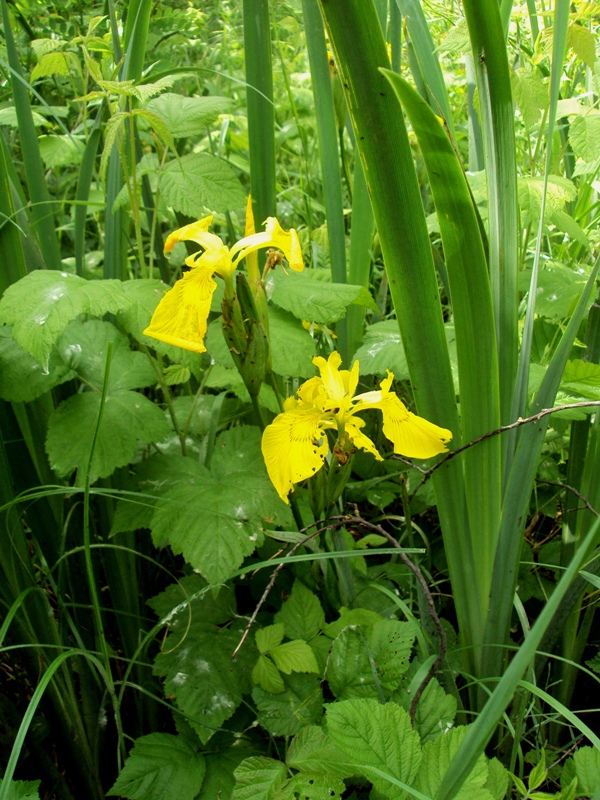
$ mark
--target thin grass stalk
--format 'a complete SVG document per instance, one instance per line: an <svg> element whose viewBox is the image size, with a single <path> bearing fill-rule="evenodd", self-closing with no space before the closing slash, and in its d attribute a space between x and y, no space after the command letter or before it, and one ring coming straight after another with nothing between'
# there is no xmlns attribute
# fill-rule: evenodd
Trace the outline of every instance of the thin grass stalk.
<svg viewBox="0 0 600 800"><path fill-rule="evenodd" d="M560 580L524 642L515 655L483 709L469 729L449 767L434 800L452 800L456 795L492 736L503 713L511 701L522 677L534 657L543 637L571 584L584 565L597 544L600 533L600 520L597 520L588 533L580 548Z"/></svg>
<svg viewBox="0 0 600 800"><path fill-rule="evenodd" d="M53 206L47 186L30 104L27 91L27 85L23 78L11 25L8 7L6 0L1 0L4 31L9 65L11 69L10 80L18 123L20 140L26 179L31 203L31 214L46 266L52 269L61 269L61 256L53 219Z"/></svg>
<svg viewBox="0 0 600 800"><path fill-rule="evenodd" d="M464 440L471 441L500 426L498 369L492 301L487 263L477 217L465 176L450 139L435 113L411 86L399 75L386 71L386 75L408 116L418 141L428 174L439 222L449 283L455 330L459 373L462 433ZM477 554L481 615L485 617L491 583L500 519L501 497L501 442L499 437L491 437L477 447L466 451L463 457L466 495L473 549Z"/></svg>
<svg viewBox="0 0 600 800"><path fill-rule="evenodd" d="M348 273L348 282L368 288L370 284L370 279L374 230L374 218L361 160L357 153L354 168L352 199L352 208ZM365 314L364 306L351 305L347 311L348 353L349 362L358 348L363 337Z"/></svg>
<svg viewBox="0 0 600 800"><path fill-rule="evenodd" d="M304 23L315 108L328 236L332 278L334 282L346 283L346 242L340 160L337 139L337 130L332 88L323 21L317 0L302 0ZM342 319L336 324L337 346L345 365L348 365L347 319Z"/></svg>
<svg viewBox="0 0 600 800"><path fill-rule="evenodd" d="M534 424L524 426L512 464L504 496L499 538L495 561L489 608L486 623L482 673L484 677L492 677L501 673L503 655L498 645L503 645L507 640L522 544L522 531L533 486L539 458L550 416ZM544 408L552 407L562 375L598 273L600 257L596 263L584 290L551 360L530 410L530 414L535 414Z"/></svg>
<svg viewBox="0 0 600 800"><path fill-rule="evenodd" d="M455 132L452 113L443 75L439 60L435 52L436 47L430 32L422 6L418 0L395 0L403 16L413 47L415 57L419 65L419 70L426 89L427 101L437 115L443 118L453 139L455 138Z"/></svg>
<svg viewBox="0 0 600 800"><path fill-rule="evenodd" d="M518 330L517 260L518 248L518 225L514 113L507 53L498 4L497 0L466 0L463 4L470 36L480 101L488 191L489 221L489 261L496 327L501 403L501 423L506 424L512 421L510 417L517 366Z"/></svg>
<svg viewBox="0 0 600 800"><path fill-rule="evenodd" d="M275 155L273 87L271 40L269 9L269 0L243 0L243 15L249 146L251 195L253 200L254 216L259 229L268 216L276 215L276 176Z"/></svg>
<svg viewBox="0 0 600 800"><path fill-rule="evenodd" d="M476 172L484 169L484 153L482 133L478 110L476 109L475 102L476 79L473 59L471 54L467 53L465 56L465 69L467 85L467 102L468 124L469 150L468 167L469 171Z"/></svg>
<svg viewBox="0 0 600 800"><path fill-rule="evenodd" d="M94 172L95 164L101 137L103 108L103 103L98 111L87 141L80 166L78 175L76 193L76 203L74 211L74 254L77 274L81 276L84 274L85 232L89 195Z"/></svg>
<svg viewBox="0 0 600 800"><path fill-rule="evenodd" d="M21 242L21 236L16 219L15 206L12 194L11 182L8 173L5 148L0 146L0 262L3 266L0 270L0 296L12 284L27 274L27 268Z"/></svg>
<svg viewBox="0 0 600 800"><path fill-rule="evenodd" d="M391 292L405 348L417 406L421 414L453 431L456 445L460 440L460 429L436 277L420 194L406 128L392 91L379 69L389 66L385 43L372 0L321 0L321 6L342 78L378 229ZM473 645L481 640L481 618L474 560L469 537L463 477L460 467L453 459L446 469L439 470L435 488L462 635L466 644Z"/></svg>
<svg viewBox="0 0 600 800"><path fill-rule="evenodd" d="M393 0L390 5L390 10L387 41L391 43L391 67L394 72L400 72L401 53L402 16L397 2Z"/></svg>

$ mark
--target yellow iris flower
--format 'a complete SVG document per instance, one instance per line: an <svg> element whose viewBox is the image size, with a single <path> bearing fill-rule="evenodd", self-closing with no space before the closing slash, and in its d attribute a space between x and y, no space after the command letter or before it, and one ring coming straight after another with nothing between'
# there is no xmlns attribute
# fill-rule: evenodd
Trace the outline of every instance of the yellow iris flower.
<svg viewBox="0 0 600 800"><path fill-rule="evenodd" d="M327 429L338 430L338 440L335 453L349 453L358 447L372 453L377 460L383 460L373 443L361 430L366 422L356 414L369 409L381 409L383 416L383 433L394 444L394 452L408 457L425 459L447 451L445 443L451 440L452 433L410 412L390 389L394 375L389 371L378 390L355 395L359 376L359 362L355 361L351 370L340 370L341 356L334 351L327 361L321 357L314 357L313 362L319 369L321 375L309 379L298 389L297 398L287 398L284 409L264 431L262 439L262 451L270 479L283 501L288 504L288 493L294 489L294 484L312 476L321 468L329 451L326 433Z"/></svg>
<svg viewBox="0 0 600 800"><path fill-rule="evenodd" d="M227 296L232 297L234 293L232 276L241 260L261 248L273 247L283 251L291 268L300 272L304 267L298 234L293 228L285 232L275 217L268 217L264 231L245 236L229 249L218 236L207 231L214 217L210 215L194 223L185 226L168 235L165 245L165 253L170 252L177 242L188 240L195 241L204 251L187 257L184 262L191 268L163 297L154 311L150 324L143 332L147 335L169 344L200 353L206 351L204 340L213 294L217 285L212 276L219 275L225 282Z"/></svg>

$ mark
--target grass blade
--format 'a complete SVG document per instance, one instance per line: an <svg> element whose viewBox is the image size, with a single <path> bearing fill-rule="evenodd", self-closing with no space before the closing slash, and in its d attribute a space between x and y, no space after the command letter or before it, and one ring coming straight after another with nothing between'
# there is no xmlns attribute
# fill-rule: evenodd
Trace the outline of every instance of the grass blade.
<svg viewBox="0 0 600 800"><path fill-rule="evenodd" d="M371 252L375 227L374 218L361 160L358 156L355 160L352 196L352 208L348 278L349 283L369 288L371 265ZM353 305L348 308L347 315L348 354L349 361L358 348L362 339L365 315L365 310L364 306Z"/></svg>

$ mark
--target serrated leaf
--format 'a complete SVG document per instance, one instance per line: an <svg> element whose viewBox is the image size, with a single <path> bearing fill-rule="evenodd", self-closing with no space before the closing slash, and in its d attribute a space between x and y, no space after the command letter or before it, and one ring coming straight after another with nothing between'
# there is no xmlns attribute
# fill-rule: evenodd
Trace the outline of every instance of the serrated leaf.
<svg viewBox="0 0 600 800"><path fill-rule="evenodd" d="M58 39L41 38L37 39L34 39L29 43L38 61L46 54L58 50L66 44L65 40Z"/></svg>
<svg viewBox="0 0 600 800"><path fill-rule="evenodd" d="M548 107L549 99L548 87L542 80L538 72L530 69L521 68L514 71L511 75L511 87L514 100L522 114L526 128L530 129L539 121L542 110Z"/></svg>
<svg viewBox="0 0 600 800"><path fill-rule="evenodd" d="M580 243L589 250L590 246L589 239L583 230L573 217L562 211L554 211L550 217L550 221L556 228L569 236L572 240Z"/></svg>
<svg viewBox="0 0 600 800"><path fill-rule="evenodd" d="M204 435L208 430L211 423L212 409L215 399L215 395L200 395L199 397L181 396L173 399L173 408L179 429L182 430L186 428L188 433L200 437ZM181 366L176 365L178 369Z"/></svg>
<svg viewBox="0 0 600 800"><path fill-rule="evenodd" d="M578 359L567 362L561 381L561 389L570 392L574 392L588 398L596 400L600 398L600 365Z"/></svg>
<svg viewBox="0 0 600 800"><path fill-rule="evenodd" d="M163 381L169 386L180 385L186 383L190 378L190 369L186 366L178 364L167 366L163 371Z"/></svg>
<svg viewBox="0 0 600 800"><path fill-rule="evenodd" d="M495 800L504 800L508 787L510 778L507 770L497 758L492 758L488 764L488 777L485 786Z"/></svg>
<svg viewBox="0 0 600 800"><path fill-rule="evenodd" d="M341 779L349 777L353 774L353 768L346 764L346 757L338 748L333 741L320 726L306 726L294 738L287 752L286 762L290 767L303 771L325 775Z"/></svg>
<svg viewBox="0 0 600 800"><path fill-rule="evenodd" d="M398 325L395 320L389 320L369 326L366 331L363 344L357 351L354 358L360 362L360 373L385 376L387 370L393 371L396 380L406 380L409 376L408 368Z"/></svg>
<svg viewBox="0 0 600 800"><path fill-rule="evenodd" d="M168 623L171 631L187 627L190 620L195 619L205 624L220 625L230 621L235 615L235 599L233 591L230 587L221 586L216 590L208 585L205 579L195 573L181 578L177 583L172 584L159 594L146 602L150 606L160 619L168 618Z"/></svg>
<svg viewBox="0 0 600 800"><path fill-rule="evenodd" d="M231 368L229 369L215 364L208 376L205 384L206 388L221 389L230 389L240 401L247 404L251 404L251 398L237 369ZM259 402L262 407L267 409L274 414L280 413L281 409L277 398L272 388L266 384L262 384L259 396Z"/></svg>
<svg viewBox="0 0 600 800"><path fill-rule="evenodd" d="M164 415L158 407L140 393L129 391L117 391L106 398L90 471L90 480L93 484L99 477L108 477L118 467L127 465L135 454L137 442L161 441L169 431ZM87 466L100 409L101 395L95 392L87 392L72 396L58 406L49 418L46 448L52 469L61 477L66 477L76 469L83 471Z"/></svg>
<svg viewBox="0 0 600 800"><path fill-rule="evenodd" d="M75 377L75 373L68 367L54 350L50 354L46 367L22 349L12 336L11 327L0 328L0 398L12 402L28 402L38 397L57 385Z"/></svg>
<svg viewBox="0 0 600 800"><path fill-rule="evenodd" d="M70 166L77 166L81 161L84 150L84 146L81 140L70 135L43 135L38 138L40 153L46 167L50 169L57 167Z"/></svg>
<svg viewBox="0 0 600 800"><path fill-rule="evenodd" d="M600 157L600 111L595 109L591 109L585 113L576 117L572 120L569 130L569 142L576 156L580 157L586 162L591 162Z"/></svg>
<svg viewBox="0 0 600 800"><path fill-rule="evenodd" d="M562 176L549 175L546 189L546 203L544 211L544 222L548 223L555 212L563 210L566 203L574 200L577 195L577 190L572 181ZM534 223L539 220L544 189L544 178L524 176L518 178L517 184L519 204L521 212L526 212Z"/></svg>
<svg viewBox="0 0 600 800"><path fill-rule="evenodd" d="M273 662L267 656L260 654L252 672L252 677L253 683L259 686L267 692L274 694L282 692L286 689L282 677L279 671Z"/></svg>
<svg viewBox="0 0 600 800"><path fill-rule="evenodd" d="M117 139L119 132L129 117L129 113L121 111L117 111L108 121L104 129L104 147L102 153L100 165L100 177L103 182L105 181L106 173L108 162Z"/></svg>
<svg viewBox="0 0 600 800"><path fill-rule="evenodd" d="M319 634L325 623L325 616L318 597L296 578L290 597L284 602L281 609L275 616L276 621L284 624L286 636L290 639L301 639L305 641L309 641Z"/></svg>
<svg viewBox="0 0 600 800"><path fill-rule="evenodd" d="M283 676L285 691L278 694L267 693L261 687L255 687L252 692L252 696L258 708L258 719L260 724L274 736L289 736L297 734L304 726L316 724L320 721L323 711L323 697L319 679L313 675L295 673Z"/></svg>
<svg viewBox="0 0 600 800"><path fill-rule="evenodd" d="M331 623L326 624L323 629L327 636L333 639L337 637L344 629L350 626L370 626L381 621L382 617L376 612L369 609L361 608L346 609L343 606L340 610L340 615L338 619Z"/></svg>
<svg viewBox="0 0 600 800"><path fill-rule="evenodd" d="M574 22L567 26L567 36L566 40L567 44L586 65L591 69L594 67L595 59L596 36L590 30Z"/></svg>
<svg viewBox="0 0 600 800"><path fill-rule="evenodd" d="M38 789L41 782L40 780L32 781L16 781L12 780L5 800L40 800ZM2 787L5 779L0 778L0 787Z"/></svg>
<svg viewBox="0 0 600 800"><path fill-rule="evenodd" d="M35 270L9 287L0 301L0 324L12 324L14 337L24 350L42 363L46 365L52 347L69 322L83 313L101 317L106 313L116 313L128 307L131 302L123 290L123 284L117 280L88 281L78 276L52 270Z"/></svg>
<svg viewBox="0 0 600 800"><path fill-rule="evenodd" d="M453 725L457 707L456 699L444 691L437 680L433 678L428 684L419 701L415 712L414 727L418 731L422 744L429 739L441 734L445 734ZM402 703L404 709L409 710L413 698L405 692Z"/></svg>
<svg viewBox="0 0 600 800"><path fill-rule="evenodd" d="M371 769L373 767L406 784L411 784L421 763L421 750L418 734L412 729L408 713L395 703L380 704L377 700L364 698L344 701L329 705L326 716L327 731L336 745L345 753L347 760L379 790L387 797L394 798L404 797L403 792Z"/></svg>
<svg viewBox="0 0 600 800"><path fill-rule="evenodd" d="M98 320L89 320L85 322L74 321L69 324L58 340L56 349L67 366L74 371L88 384L101 392L104 381L107 349L111 341L113 344L107 389L109 395L118 391L148 387L156 383L156 375L147 356L142 353L131 351L128 339L109 322Z"/></svg>
<svg viewBox="0 0 600 800"><path fill-rule="evenodd" d="M450 730L443 735L430 740L423 747L423 758L413 786L431 797L435 797L448 768L467 732L467 726L461 726ZM462 785L456 796L456 800L493 800L493 795L484 787L488 777L488 769L485 756L481 754L473 769Z"/></svg>
<svg viewBox="0 0 600 800"><path fill-rule="evenodd" d="M375 306L369 291L360 285L329 283L330 270L312 269L296 272L278 269L268 278L267 289L273 302L299 319L322 324L336 322L345 316L347 307L353 304Z"/></svg>
<svg viewBox="0 0 600 800"><path fill-rule="evenodd" d="M18 117L14 106L10 106L0 109L0 126L7 126L15 128L19 127ZM42 115L36 111L32 111L32 119L34 126L39 127L43 125L49 125L48 120Z"/></svg>
<svg viewBox="0 0 600 800"><path fill-rule="evenodd" d="M284 636L284 624L274 624L257 630L255 634L255 639L257 647L260 653L263 654L268 652L279 645L282 641Z"/></svg>
<svg viewBox="0 0 600 800"><path fill-rule="evenodd" d="M234 773L236 780L236 784L232 793L231 800L273 800L277 789L284 783L287 777L287 772L283 763L267 757L256 756L245 759L236 769Z"/></svg>
<svg viewBox="0 0 600 800"><path fill-rule="evenodd" d="M594 748L588 747L580 747L575 753L573 757L573 762L576 776L578 780L578 794L587 794L594 795L600 792L600 751Z"/></svg>
<svg viewBox="0 0 600 800"><path fill-rule="evenodd" d="M52 75L68 75L71 69L81 73L81 68L75 53L55 51L56 52L49 52L42 56L31 72L30 81L32 83L40 78Z"/></svg>
<svg viewBox="0 0 600 800"><path fill-rule="evenodd" d="M247 690L247 680L250 672L249 661L256 659L256 650L247 644L241 650L235 663L231 657L241 637L241 632L232 629L218 628L193 620L188 629L171 635L167 641L166 651L155 658L154 673L165 678L166 696L174 696L178 707L187 715L190 724L205 743L235 711L241 701L243 693Z"/></svg>
<svg viewBox="0 0 600 800"><path fill-rule="evenodd" d="M536 789L546 780L547 772L545 762L545 752L543 749L540 762L535 765L531 771L528 778L528 790L530 792Z"/></svg>
<svg viewBox="0 0 600 800"><path fill-rule="evenodd" d="M134 800L194 800L200 790L205 772L204 758L184 737L161 733L153 733L137 739L121 772L112 788L107 792L107 796L116 795Z"/></svg>
<svg viewBox="0 0 600 800"><path fill-rule="evenodd" d="M327 672L330 689L337 698L344 699L355 697L378 697L380 691L391 692L399 686L407 669L415 635L414 628L410 623L393 620L381 620L370 626L355 628L348 628L338 635L332 646Z"/></svg>
<svg viewBox="0 0 600 800"><path fill-rule="evenodd" d="M538 315L552 319L564 319L569 313L581 294L587 280L586 271L575 271L558 262L554 261L546 265L544 269L539 271L535 310ZM529 287L531 270L520 271L519 286L521 290L526 291Z"/></svg>
<svg viewBox="0 0 600 800"><path fill-rule="evenodd" d="M198 218L204 215L206 209L222 212L244 206L246 201L245 193L237 177L231 167L222 160L205 153L191 153L168 163L161 173L159 179L159 188L164 201L175 210L190 217Z"/></svg>
<svg viewBox="0 0 600 800"><path fill-rule="evenodd" d="M300 773L287 781L274 795L273 800L339 800L346 789L345 784L340 780L326 775L306 773Z"/></svg>
<svg viewBox="0 0 600 800"><path fill-rule="evenodd" d="M291 674L291 672L302 672L306 673L311 672L318 673L319 669L315 656L311 648L305 641L299 640L295 640L279 645L271 650L271 655L276 665L280 671L286 674Z"/></svg>
<svg viewBox="0 0 600 800"><path fill-rule="evenodd" d="M214 123L220 114L224 113L231 109L233 102L230 98L212 96L204 97L187 97L174 93L166 93L148 102L147 108L162 118L175 139L206 134L206 128Z"/></svg>
<svg viewBox="0 0 600 800"><path fill-rule="evenodd" d="M135 116L140 117L145 120L164 143L174 151L176 151L174 140L168 127L160 116L146 109L136 109L132 112Z"/></svg>
<svg viewBox="0 0 600 800"><path fill-rule="evenodd" d="M143 335L142 331L147 327L158 303L170 288L161 281L153 279L139 279L132 281L126 281L123 285L123 289L129 300L129 305L118 313L118 319L125 329L129 333L139 342L152 347L158 344L157 340Z"/></svg>
<svg viewBox="0 0 600 800"><path fill-rule="evenodd" d="M269 311L269 325L273 371L280 375L295 377L310 377L316 371L311 359L317 354L314 340L293 315L283 310L270 306Z"/></svg>
<svg viewBox="0 0 600 800"><path fill-rule="evenodd" d="M200 794L196 800L214 800L218 798L222 800L230 800L235 783L234 771L238 764L249 754L245 749L230 748L222 753L209 754L205 755L206 767L206 773Z"/></svg>

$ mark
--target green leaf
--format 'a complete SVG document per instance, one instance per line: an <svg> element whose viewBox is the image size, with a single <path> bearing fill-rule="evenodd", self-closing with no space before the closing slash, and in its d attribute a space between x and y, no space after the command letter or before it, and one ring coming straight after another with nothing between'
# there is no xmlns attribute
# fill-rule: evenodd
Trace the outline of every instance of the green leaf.
<svg viewBox="0 0 600 800"><path fill-rule="evenodd" d="M346 758L323 729L319 726L306 726L294 738L287 752L286 763L291 767L298 770L314 773L341 779L349 777L353 774L353 768L345 764Z"/></svg>
<svg viewBox="0 0 600 800"><path fill-rule="evenodd" d="M574 392L588 398L595 400L600 399L600 365L578 359L567 362L563 375L561 383L561 390L569 392Z"/></svg>
<svg viewBox="0 0 600 800"><path fill-rule="evenodd" d="M423 758L414 785L418 789L431 797L435 797L448 768L467 732L467 726L450 729L443 735L429 741L423 747ZM456 795L456 800L492 800L492 796L485 786L488 776L488 770L485 756L481 755L477 761L474 768Z"/></svg>
<svg viewBox="0 0 600 800"><path fill-rule="evenodd" d="M315 343L309 333L304 329L293 315L285 311L271 306L269 310L269 326L273 371L280 375L295 377L310 377L316 372L312 360L316 353Z"/></svg>
<svg viewBox="0 0 600 800"><path fill-rule="evenodd" d="M285 634L290 639L301 639L305 641L310 641L321 631L325 622L325 616L318 597L296 578L290 597L284 602L280 611L275 614L275 621L285 624Z"/></svg>
<svg viewBox="0 0 600 800"><path fill-rule="evenodd" d="M190 378L190 369L186 366L179 364L170 365L165 368L163 372L163 378L167 386L180 385L186 383Z"/></svg>
<svg viewBox="0 0 600 800"><path fill-rule="evenodd" d="M519 68L511 74L511 83L513 98L522 115L525 126L529 130L539 121L542 110L548 107L549 101L549 94L548 87L542 80L538 72L528 68Z"/></svg>
<svg viewBox="0 0 600 800"><path fill-rule="evenodd" d="M340 617L333 622L325 625L323 629L327 636L333 639L337 637L344 629L350 626L367 626L375 624L381 621L382 617L377 613L369 609L361 608L347 609L343 607L340 610Z"/></svg>
<svg viewBox="0 0 600 800"><path fill-rule="evenodd" d="M586 65L591 69L593 69L596 57L595 51L596 45L596 38L590 30L574 22L568 25L566 40L567 44Z"/></svg>
<svg viewBox="0 0 600 800"><path fill-rule="evenodd" d="M4 108L0 109L0 126L7 126L15 128L19 128L19 124L15 107L13 106L9 106ZM39 113L32 111L32 123L37 127L50 124L48 120Z"/></svg>
<svg viewBox="0 0 600 800"><path fill-rule="evenodd" d="M545 759L545 751L542 750L541 760L534 766L529 775L528 780L528 787L529 793L537 788L546 780L547 774Z"/></svg>
<svg viewBox="0 0 600 800"><path fill-rule="evenodd" d="M68 75L71 69L81 72L81 68L78 60L74 53L68 52L49 52L42 56L31 72L30 79L31 84L40 78L55 75Z"/></svg>
<svg viewBox="0 0 600 800"><path fill-rule="evenodd" d="M11 781L6 800L41 800L38 791L41 781L15 781ZM0 788L3 784L3 779L0 778Z"/></svg>
<svg viewBox="0 0 600 800"><path fill-rule="evenodd" d="M43 135L38 138L40 153L46 167L50 169L57 167L72 166L78 165L81 161L84 150L84 145L81 140L70 135Z"/></svg>
<svg viewBox="0 0 600 800"><path fill-rule="evenodd" d="M340 800L346 789L345 784L340 780L327 775L305 773L301 773L296 775L283 785L274 796L274 800Z"/></svg>
<svg viewBox="0 0 600 800"><path fill-rule="evenodd" d="M262 654L270 652L271 650L279 645L283 639L284 633L284 624L276 624L260 629L258 629L255 634L255 639L258 650Z"/></svg>
<svg viewBox="0 0 600 800"><path fill-rule="evenodd" d="M552 261L547 264L544 269L539 272L536 296L536 314L552 319L563 319L571 314L574 306L584 289L588 276L583 272L575 271L556 261ZM527 291L531 274L531 270L524 270L519 273L519 286L522 290Z"/></svg>
<svg viewBox="0 0 600 800"><path fill-rule="evenodd" d="M162 440L170 430L161 409L141 394L129 391L117 391L106 398L102 417L90 470L90 479L92 483L101 477L108 477L118 467L127 465L134 457L138 440L144 443ZM56 408L49 420L46 447L51 467L60 477L66 477L75 469L84 470L87 466L100 408L101 395L95 391L71 396Z"/></svg>
<svg viewBox="0 0 600 800"><path fill-rule="evenodd" d="M189 622L191 616L207 624L220 625L230 621L235 615L235 599L232 588L221 586L216 590L208 585L205 579L195 573L181 578L177 583L172 584L159 594L146 602L161 620L169 617L169 626L171 631L175 631L178 627L185 629Z"/></svg>
<svg viewBox="0 0 600 800"><path fill-rule="evenodd" d="M528 219L535 223L539 220L545 185L544 179L540 177L523 176L518 179L517 183L519 204L522 212L527 212ZM572 181L562 176L554 175L549 175L546 190L546 204L544 212L544 222L550 222L550 218L555 212L563 210L566 203L574 200L577 195L577 190Z"/></svg>
<svg viewBox="0 0 600 800"><path fill-rule="evenodd" d="M594 109L590 109L585 113L576 117L572 121L569 130L569 142L576 156L580 157L586 162L590 162L600 157L600 111Z"/></svg>
<svg viewBox="0 0 600 800"><path fill-rule="evenodd" d="M251 398L237 369L233 368L226 368L216 364L212 369L206 380L205 388L226 389L230 389L240 401L247 404L251 404ZM259 402L262 407L267 409L274 414L280 413L280 407L279 402L271 386L263 383L259 395Z"/></svg>
<svg viewBox="0 0 600 800"><path fill-rule="evenodd" d="M492 758L488 764L488 778L485 787L488 790L495 800L504 800L509 784L509 774L507 770L497 758Z"/></svg>
<svg viewBox="0 0 600 800"><path fill-rule="evenodd" d="M129 345L129 340L109 322L98 320L89 320L85 322L74 321L70 323L58 340L56 347L65 364L96 390L101 391L103 385L107 351L109 342L113 342L113 347L107 391L109 396L119 391L146 387L156 383L156 375L147 356L139 352L131 352Z"/></svg>
<svg viewBox="0 0 600 800"><path fill-rule="evenodd" d="M191 153L168 163L159 176L159 188L164 201L176 211L197 219L205 214L206 209L221 212L242 207L246 201L245 193L237 177L231 167L220 159L205 153Z"/></svg>
<svg viewBox="0 0 600 800"><path fill-rule="evenodd" d="M104 147L102 153L100 165L100 179L105 182L109 160L113 150L113 146L117 143L118 136L121 129L125 124L130 115L128 112L121 111L117 111L108 121L104 129Z"/></svg>
<svg viewBox="0 0 600 800"><path fill-rule="evenodd" d="M194 800L200 790L205 772L205 765L203 757L184 737L161 733L153 733L137 739L131 752L117 780L107 795L116 795L134 800Z"/></svg>
<svg viewBox="0 0 600 800"><path fill-rule="evenodd" d="M296 734L306 725L311 725L319 723L323 712L323 698L319 679L313 675L294 673L282 676L286 688L283 693L276 694L268 693L258 686L253 689L252 696L258 708L258 719L260 724L270 733L274 736L291 736Z"/></svg>
<svg viewBox="0 0 600 800"><path fill-rule="evenodd" d="M576 775L578 779L578 794L585 794L596 795L600 790L600 751L594 748L588 747L581 747L574 753L573 760Z"/></svg>
<svg viewBox="0 0 600 800"><path fill-rule="evenodd" d="M319 673L318 665L314 654L311 648L305 641L299 640L295 640L279 645L271 650L271 655L276 665L280 671L286 674L293 672L310 672Z"/></svg>
<svg viewBox="0 0 600 800"><path fill-rule="evenodd" d="M201 97L187 97L174 93L166 93L148 102L147 108L162 118L168 127L173 137L178 138L205 135L206 129L216 121L219 115L225 113L232 108L232 100L228 98L215 96Z"/></svg>
<svg viewBox="0 0 600 800"><path fill-rule="evenodd" d="M48 391L55 386L75 377L75 373L66 365L54 350L50 354L46 368L21 348L19 344L13 339L11 327L0 328L0 397L5 400L13 402L31 401Z"/></svg>
<svg viewBox="0 0 600 800"><path fill-rule="evenodd" d="M371 766L406 784L411 784L421 763L421 750L418 734L412 729L408 713L395 703L380 704L377 700L364 698L342 701L329 706L326 715L327 730L334 742L345 754L348 761L386 797L395 798L405 797L402 791L376 773Z"/></svg>
<svg viewBox="0 0 600 800"><path fill-rule="evenodd" d="M273 662L267 657L261 654L258 659L252 671L252 677L253 683L259 686L267 692L277 694L285 690L285 685L282 677L279 671Z"/></svg>
<svg viewBox="0 0 600 800"><path fill-rule="evenodd" d="M247 754L247 751L230 748L223 753L209 754L205 755L206 765L206 773L201 791L196 800L214 800L218 798L222 800L230 800L235 783L234 770Z"/></svg>
<svg viewBox="0 0 600 800"><path fill-rule="evenodd" d="M415 635L414 628L410 623L393 620L381 620L371 626L349 627L337 636L332 647L327 672L330 689L337 698L344 699L355 697L378 697L380 691L391 692L399 686L407 669Z"/></svg>
<svg viewBox="0 0 600 800"><path fill-rule="evenodd" d="M236 783L231 800L273 800L277 790L285 781L287 777L287 772L283 763L270 758L257 756L245 759L235 770Z"/></svg>
<svg viewBox="0 0 600 800"><path fill-rule="evenodd" d="M433 678L427 686L420 699L416 709L414 725L419 734L422 743L438 735L446 733L453 725L457 707L456 699L444 691L437 680ZM402 697L402 704L405 709L409 710L412 700L410 695L400 690Z"/></svg>
<svg viewBox="0 0 600 800"><path fill-rule="evenodd" d="M97 316L122 311L131 303L123 289L123 284L117 280L87 281L77 276L53 270L35 270L8 288L0 301L0 324L12 324L14 337L24 350L42 363L46 365L52 347L69 322L82 314Z"/></svg>
<svg viewBox="0 0 600 800"><path fill-rule="evenodd" d="M347 307L352 304L377 308L368 290L358 285L330 283L331 270L309 269L302 272L286 271L277 268L268 278L267 289L273 302L278 306L290 312L299 319L322 324L336 322L345 316Z"/></svg>
<svg viewBox="0 0 600 800"><path fill-rule="evenodd" d="M256 650L247 643L234 663L231 656L241 637L240 631L212 626L193 618L189 626L171 635L167 641L166 651L155 658L154 673L165 678L165 692L167 696L174 695L178 708L186 714L191 725L204 744L235 711L241 701L243 693L249 690L247 682L250 673L249 661L256 659Z"/></svg>
<svg viewBox="0 0 600 800"><path fill-rule="evenodd" d="M399 330L397 320L389 320L369 326L366 330L363 345L357 350L355 357L360 363L360 373L385 376L387 370L393 371L396 380L407 380L409 376L408 368Z"/></svg>
<svg viewBox="0 0 600 800"><path fill-rule="evenodd" d="M152 315L158 303L169 289L167 285L158 280L150 279L140 279L123 282L123 289L130 302L127 307L118 313L117 318L126 331L130 334L139 342L148 346L156 348L159 344L157 340L143 335L142 331L149 325Z"/></svg>

